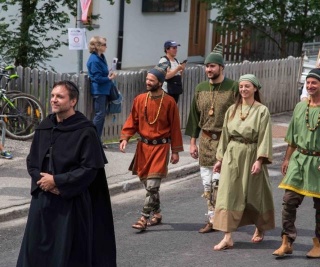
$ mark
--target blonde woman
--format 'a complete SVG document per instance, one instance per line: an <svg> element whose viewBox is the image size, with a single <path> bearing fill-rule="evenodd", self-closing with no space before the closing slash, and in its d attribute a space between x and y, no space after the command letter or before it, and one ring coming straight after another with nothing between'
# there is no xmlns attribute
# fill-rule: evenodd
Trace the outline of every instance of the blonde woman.
<svg viewBox="0 0 320 267"><path fill-rule="evenodd" d="M275 228L273 198L266 164L272 163L272 140L270 115L267 107L261 104L259 91L261 87L259 80L253 74L247 74L240 77L239 82L239 94L235 104L228 109L225 118L222 133L216 155L217 161L213 168L214 172L221 172L220 180L213 223L213 228L225 232L224 237L220 243L214 246L213 250L223 250L233 247L232 233L241 226L254 224L256 228L251 241L255 243L261 242L264 237L264 231Z"/></svg>
<svg viewBox="0 0 320 267"><path fill-rule="evenodd" d="M95 36L90 39L89 46L89 51L91 54L87 62L88 75L89 75L91 83L91 94L93 97L95 115L93 121L93 122L97 129L98 135L101 138L103 130L106 113L106 109L108 101L108 97L112 84L112 80L116 77L116 73L109 73L108 65L104 54L107 48L107 39L99 36Z"/></svg>

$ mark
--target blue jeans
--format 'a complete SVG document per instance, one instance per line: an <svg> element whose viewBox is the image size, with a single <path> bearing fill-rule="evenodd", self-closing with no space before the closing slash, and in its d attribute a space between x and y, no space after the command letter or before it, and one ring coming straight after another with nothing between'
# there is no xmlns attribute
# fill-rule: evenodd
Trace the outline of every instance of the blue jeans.
<svg viewBox="0 0 320 267"><path fill-rule="evenodd" d="M93 100L95 115L93 119L93 122L96 127L98 135L101 138L103 130L106 114L107 105L108 99L107 95L93 95Z"/></svg>

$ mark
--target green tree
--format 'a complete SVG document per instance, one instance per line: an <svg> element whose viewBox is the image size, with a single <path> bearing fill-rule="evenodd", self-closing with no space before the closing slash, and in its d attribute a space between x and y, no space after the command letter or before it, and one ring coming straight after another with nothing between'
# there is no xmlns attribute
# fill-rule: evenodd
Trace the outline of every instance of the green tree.
<svg viewBox="0 0 320 267"><path fill-rule="evenodd" d="M77 4L81 4L79 0L0 0L0 8L2 17L0 19L0 53L5 61L13 62L16 66L20 65L24 67L40 67L44 68L44 63L50 61L54 52L63 45L67 45L66 35L67 33L66 24L70 22L70 16L76 17ZM9 16L7 12L14 7L19 12ZM105 0L111 4L115 4L113 0ZM131 0L126 0L128 4ZM63 6L65 11L61 11ZM71 12L67 14L66 10Z"/></svg>
<svg viewBox="0 0 320 267"><path fill-rule="evenodd" d="M315 37L320 36L320 0L258 0L254 1L250 0L201 0L207 2L209 7L218 9L218 16L216 21L237 28L241 25L242 29L251 28L257 29L263 38L269 38L276 44L280 51L281 57L288 57L287 48L289 44L297 43L301 51L303 43L313 41ZM275 38L275 34L278 34L279 38Z"/></svg>

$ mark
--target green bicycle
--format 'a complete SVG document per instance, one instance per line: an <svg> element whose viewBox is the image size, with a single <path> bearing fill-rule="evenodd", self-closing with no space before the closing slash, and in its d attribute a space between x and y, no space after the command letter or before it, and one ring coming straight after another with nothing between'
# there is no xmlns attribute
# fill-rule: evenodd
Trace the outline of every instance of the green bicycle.
<svg viewBox="0 0 320 267"><path fill-rule="evenodd" d="M29 94L23 93L20 91L7 91L8 85L11 80L19 78L17 74L8 74L15 68L12 66L8 66L4 68L0 68L0 82L3 77L6 78L6 82L4 88L0 88L0 119L5 123L6 129L6 135L11 138L17 140L26 140L32 138L34 134L36 128L45 117L45 111L42 105L37 98Z"/></svg>

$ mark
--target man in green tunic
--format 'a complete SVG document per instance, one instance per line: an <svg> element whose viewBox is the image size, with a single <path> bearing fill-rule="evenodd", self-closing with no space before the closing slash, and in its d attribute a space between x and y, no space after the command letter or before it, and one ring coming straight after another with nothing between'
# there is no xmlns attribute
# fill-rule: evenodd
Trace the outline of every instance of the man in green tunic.
<svg viewBox="0 0 320 267"><path fill-rule="evenodd" d="M203 197L207 200L208 210L208 221L204 227L199 230L200 233L207 233L213 231L212 226L212 221L214 213L215 199L218 185L219 174L212 171L215 160L215 156L223 124L225 114L227 110L235 101L235 96L238 91L238 82L225 77L223 73L224 67L224 62L222 52L223 48L221 43L218 43L211 53L206 57L205 64L205 70L209 80L199 83L196 88L190 111L186 128L185 134L191 137L190 144L190 155L195 159L199 158L200 174L204 188ZM196 142L200 134L199 152ZM201 136L199 131L202 131Z"/></svg>
<svg viewBox="0 0 320 267"><path fill-rule="evenodd" d="M283 228L281 233L282 239L282 244L280 248L273 252L273 255L282 257L286 254L292 254L293 250L292 245L296 238L297 232L295 227L296 213L305 196L313 197L315 211L315 236L313 239L313 248L307 253L307 257L314 258L320 258L320 178L320 141L319 143L320 134L320 69L312 69L307 76L307 89L309 96L309 100L298 103L295 108L285 139L288 145L285 157L282 166L282 172L285 176L279 186L279 188L285 189L283 200L282 220Z"/></svg>

